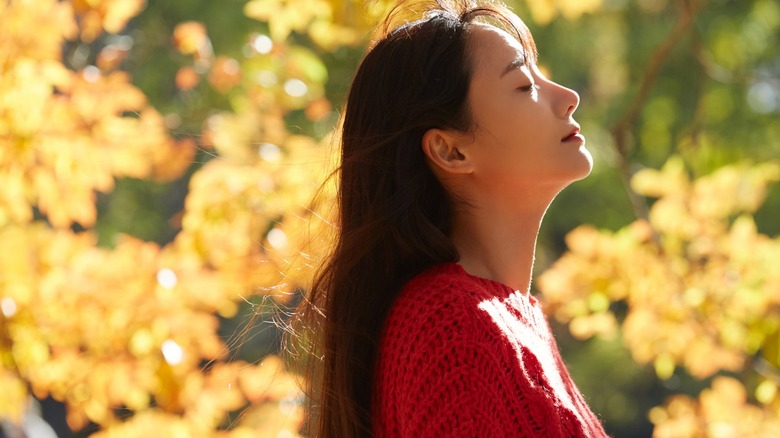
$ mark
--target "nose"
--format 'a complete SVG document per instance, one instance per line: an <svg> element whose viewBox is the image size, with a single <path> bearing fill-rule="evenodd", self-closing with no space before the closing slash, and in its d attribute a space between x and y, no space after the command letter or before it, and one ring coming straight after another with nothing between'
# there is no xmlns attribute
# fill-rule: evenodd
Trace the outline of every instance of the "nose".
<svg viewBox="0 0 780 438"><path fill-rule="evenodd" d="M574 113L578 106L580 101L580 98L577 92L571 89L561 86L562 90L562 99L561 97L563 116L564 118L568 118Z"/></svg>
<svg viewBox="0 0 780 438"><path fill-rule="evenodd" d="M562 118L569 118L575 111L579 105L580 99L577 92L573 90L556 83L554 84L558 89L555 112Z"/></svg>

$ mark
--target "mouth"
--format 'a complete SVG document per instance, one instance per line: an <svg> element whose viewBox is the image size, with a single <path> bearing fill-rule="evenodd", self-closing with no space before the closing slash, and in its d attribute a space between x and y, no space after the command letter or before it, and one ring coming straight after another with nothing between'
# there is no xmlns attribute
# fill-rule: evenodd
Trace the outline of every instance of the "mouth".
<svg viewBox="0 0 780 438"><path fill-rule="evenodd" d="M574 126L572 130L571 130L569 134L561 139L562 142L584 142L584 138L585 137L580 134L580 129L578 126Z"/></svg>

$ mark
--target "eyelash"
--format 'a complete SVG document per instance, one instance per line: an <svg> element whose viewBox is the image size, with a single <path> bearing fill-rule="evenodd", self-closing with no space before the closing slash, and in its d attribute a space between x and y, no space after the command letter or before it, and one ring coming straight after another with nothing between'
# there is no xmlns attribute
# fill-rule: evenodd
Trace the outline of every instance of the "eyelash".
<svg viewBox="0 0 780 438"><path fill-rule="evenodd" d="M529 92L538 91L540 88L540 86L536 84L530 84L526 86L519 87L518 90L525 92Z"/></svg>

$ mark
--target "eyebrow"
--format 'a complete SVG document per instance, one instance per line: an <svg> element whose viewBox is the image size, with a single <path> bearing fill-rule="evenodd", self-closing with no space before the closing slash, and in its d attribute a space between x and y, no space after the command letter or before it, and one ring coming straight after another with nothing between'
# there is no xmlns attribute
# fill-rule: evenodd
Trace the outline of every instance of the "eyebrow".
<svg viewBox="0 0 780 438"><path fill-rule="evenodd" d="M502 78L511 71L516 70L522 67L526 64L526 60L524 54L520 54L511 62L510 62L498 78Z"/></svg>

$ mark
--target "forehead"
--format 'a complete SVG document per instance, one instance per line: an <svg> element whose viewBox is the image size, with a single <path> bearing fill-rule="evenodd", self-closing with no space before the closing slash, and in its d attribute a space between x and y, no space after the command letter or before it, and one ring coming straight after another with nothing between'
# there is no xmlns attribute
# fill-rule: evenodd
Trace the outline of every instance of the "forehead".
<svg viewBox="0 0 780 438"><path fill-rule="evenodd" d="M491 25L479 23L475 23L471 29L469 45L473 64L473 72L474 76L494 75L496 79L506 68L508 64L519 58L526 64L533 63L532 55L526 52L520 42L506 31Z"/></svg>

